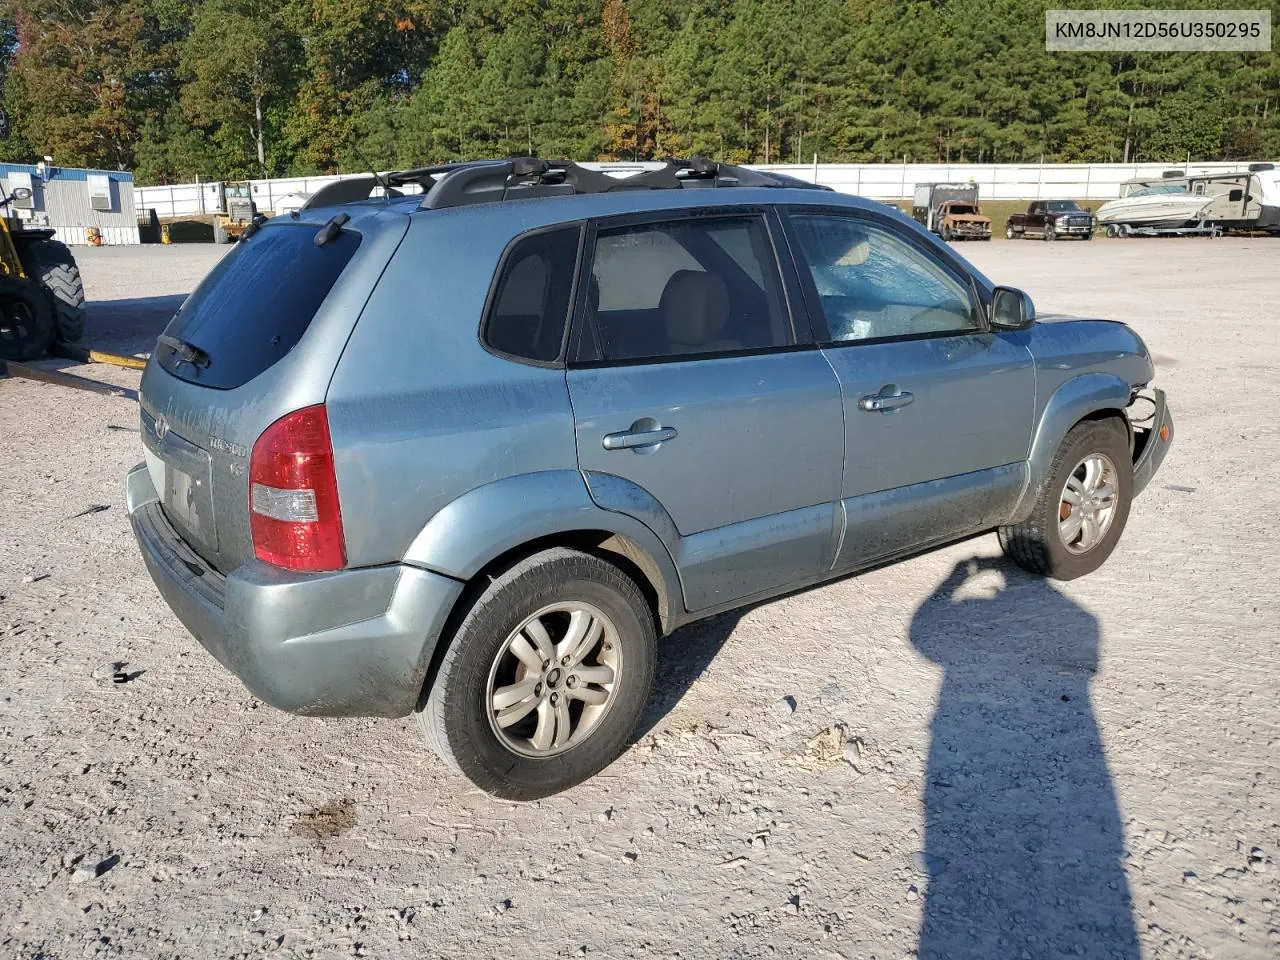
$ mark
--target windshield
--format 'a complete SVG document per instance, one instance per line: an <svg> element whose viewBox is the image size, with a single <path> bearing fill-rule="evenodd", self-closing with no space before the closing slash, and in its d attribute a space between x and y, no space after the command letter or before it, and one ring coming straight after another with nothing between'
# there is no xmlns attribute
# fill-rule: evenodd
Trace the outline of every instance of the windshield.
<svg viewBox="0 0 1280 960"><path fill-rule="evenodd" d="M1046 203L1045 208L1047 212L1057 213L1082 212L1078 204L1073 201L1051 201Z"/></svg>
<svg viewBox="0 0 1280 960"><path fill-rule="evenodd" d="M953 204L948 208L948 212L952 214L970 215L979 213L977 207L971 204Z"/></svg>
<svg viewBox="0 0 1280 960"><path fill-rule="evenodd" d="M1170 184L1148 185L1136 185L1130 188L1127 196L1131 197L1185 194L1189 192L1184 185L1174 183Z"/></svg>

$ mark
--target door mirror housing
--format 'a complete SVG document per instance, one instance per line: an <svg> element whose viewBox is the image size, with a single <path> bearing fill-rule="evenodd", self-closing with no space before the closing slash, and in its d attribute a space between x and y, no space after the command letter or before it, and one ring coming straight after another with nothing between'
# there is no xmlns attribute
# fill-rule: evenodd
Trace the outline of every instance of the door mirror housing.
<svg viewBox="0 0 1280 960"><path fill-rule="evenodd" d="M11 195L15 200L24 201L30 199L32 195L32 191L28 188L24 187L16 187L11 191Z"/></svg>
<svg viewBox="0 0 1280 960"><path fill-rule="evenodd" d="M1029 295L1023 291L1013 287L997 286L993 292L990 310L990 322L992 327L1004 330L1020 330L1028 327L1035 321L1035 306Z"/></svg>

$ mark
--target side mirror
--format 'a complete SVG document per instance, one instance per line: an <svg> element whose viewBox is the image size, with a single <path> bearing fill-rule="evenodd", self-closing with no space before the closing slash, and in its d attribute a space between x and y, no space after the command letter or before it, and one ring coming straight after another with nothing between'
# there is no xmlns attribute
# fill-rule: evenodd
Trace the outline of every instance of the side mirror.
<svg viewBox="0 0 1280 960"><path fill-rule="evenodd" d="M999 286L994 289L990 311L990 320L992 327L1005 330L1020 330L1028 327L1035 321L1035 306L1029 295L1023 291L1013 287Z"/></svg>
<svg viewBox="0 0 1280 960"><path fill-rule="evenodd" d="M16 187L11 191L11 195L15 200L24 201L31 198L32 192L29 188L23 187Z"/></svg>

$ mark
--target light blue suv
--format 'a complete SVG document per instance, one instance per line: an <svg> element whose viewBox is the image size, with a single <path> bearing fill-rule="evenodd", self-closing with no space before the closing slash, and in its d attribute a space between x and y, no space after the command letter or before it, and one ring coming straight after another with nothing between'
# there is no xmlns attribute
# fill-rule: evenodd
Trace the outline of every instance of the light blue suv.
<svg viewBox="0 0 1280 960"><path fill-rule="evenodd" d="M1142 340L1122 323L1037 316L1027 295L993 284L919 225L883 205L808 187L796 180L697 160L618 179L571 164L522 159L459 164L342 181L319 192L302 212L256 225L191 295L161 337L141 383L144 461L127 476L129 514L147 566L167 602L202 644L266 703L311 715L416 716L439 755L482 789L521 800L558 792L602 769L628 745L651 687L656 638L692 621L993 529L1017 564L1061 580L1094 571L1114 549L1135 496L1166 456L1173 425Z"/></svg>

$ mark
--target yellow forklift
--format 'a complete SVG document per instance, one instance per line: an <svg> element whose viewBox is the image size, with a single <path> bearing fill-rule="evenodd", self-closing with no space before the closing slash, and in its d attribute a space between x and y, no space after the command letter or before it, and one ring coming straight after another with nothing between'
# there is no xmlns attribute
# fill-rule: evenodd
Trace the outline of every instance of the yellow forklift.
<svg viewBox="0 0 1280 960"><path fill-rule="evenodd" d="M85 323L84 292L78 267L68 247L55 239L53 229L31 229L12 213L12 203L30 198L29 189L19 187L11 193L0 188L0 351L0 359L27 360L43 355L55 341L67 343L77 342L83 336Z"/></svg>
<svg viewBox="0 0 1280 960"><path fill-rule="evenodd" d="M257 216L257 208L252 196L251 182L247 181L225 183L224 187L225 211L217 217L217 228L214 235L217 242L234 243L254 221Z"/></svg>
<svg viewBox="0 0 1280 960"><path fill-rule="evenodd" d="M17 376L114 395L134 395L134 391L57 371L30 367L16 361L33 360L50 353L87 363L104 362L140 369L146 361L135 357L121 357L71 346L83 336L85 325L85 296L79 269L69 247L56 240L53 229L29 227L13 210L14 204L31 199L29 187L18 187L8 192L0 183L0 377ZM8 137L8 116L0 106L0 141Z"/></svg>

